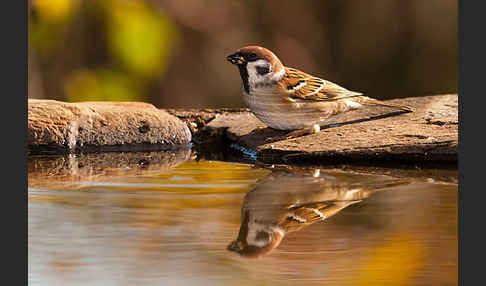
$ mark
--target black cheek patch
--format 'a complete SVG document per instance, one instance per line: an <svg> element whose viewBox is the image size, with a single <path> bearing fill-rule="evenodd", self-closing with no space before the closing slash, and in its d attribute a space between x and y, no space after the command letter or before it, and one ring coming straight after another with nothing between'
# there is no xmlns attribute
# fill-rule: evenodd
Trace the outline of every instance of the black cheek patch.
<svg viewBox="0 0 486 286"><path fill-rule="evenodd" d="M256 66L257 73L260 75L264 75L270 72L270 67L268 66Z"/></svg>
<svg viewBox="0 0 486 286"><path fill-rule="evenodd" d="M269 234L263 231L258 231L255 238L259 241L263 240L264 241L268 241L270 237L269 238Z"/></svg>

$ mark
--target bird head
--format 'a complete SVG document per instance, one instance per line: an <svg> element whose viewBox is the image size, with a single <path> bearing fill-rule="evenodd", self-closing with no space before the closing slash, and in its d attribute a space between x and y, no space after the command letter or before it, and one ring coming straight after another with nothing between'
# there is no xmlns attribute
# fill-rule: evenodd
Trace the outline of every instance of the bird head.
<svg viewBox="0 0 486 286"><path fill-rule="evenodd" d="M249 258L255 258L264 256L270 252L278 246L282 240L285 234L283 229L280 228L276 225L254 221L250 221L249 212L245 212L237 239L233 241L228 245L227 249L240 255Z"/></svg>
<svg viewBox="0 0 486 286"><path fill-rule="evenodd" d="M282 78L285 70L283 65L276 55L269 50L265 48L257 46L247 46L239 49L234 53L226 57L229 62L237 66L238 66L243 83L246 91L249 92L250 88L254 88L257 84L269 84L274 83Z"/></svg>

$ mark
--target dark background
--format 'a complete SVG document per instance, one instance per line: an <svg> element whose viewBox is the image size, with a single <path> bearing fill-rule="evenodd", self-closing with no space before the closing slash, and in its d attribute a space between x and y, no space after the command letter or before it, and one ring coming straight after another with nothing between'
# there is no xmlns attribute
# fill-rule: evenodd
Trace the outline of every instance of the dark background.
<svg viewBox="0 0 486 286"><path fill-rule="evenodd" d="M236 68L224 60L225 56L242 46L253 44L267 47L280 57L283 63L373 97L383 99L445 93L458 93L458 44L457 1L447 0L401 0L263 1L140 0L29 0L29 55L29 97L54 99L67 101L112 100L148 101L159 107L242 107L241 82Z"/></svg>

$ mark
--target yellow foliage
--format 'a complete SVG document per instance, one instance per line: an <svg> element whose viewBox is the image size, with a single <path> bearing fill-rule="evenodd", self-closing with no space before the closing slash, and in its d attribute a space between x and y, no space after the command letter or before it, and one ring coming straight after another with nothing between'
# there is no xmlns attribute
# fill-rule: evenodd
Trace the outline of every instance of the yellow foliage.
<svg viewBox="0 0 486 286"><path fill-rule="evenodd" d="M101 90L99 81L95 74L89 71L85 70L80 71L76 72L67 77L64 87L67 99L72 102L79 101L93 101L98 100Z"/></svg>
<svg viewBox="0 0 486 286"><path fill-rule="evenodd" d="M50 21L60 21L66 19L74 8L74 0L33 0L33 5L36 10L40 16Z"/></svg>
<svg viewBox="0 0 486 286"><path fill-rule="evenodd" d="M68 29L70 20L78 8L78 0L37 0L32 2L32 10L36 12L36 17L29 16L28 21L28 38L29 46L33 46L35 51L39 56L44 57L51 55L52 52L63 43L65 34Z"/></svg>
<svg viewBox="0 0 486 286"><path fill-rule="evenodd" d="M164 14L159 11L155 11L148 6L144 1L127 1L113 0L111 1L106 1L105 10L108 15L108 41L110 52L129 70L141 75L150 77L159 76L163 69L167 64L174 39L175 33L175 27Z"/></svg>
<svg viewBox="0 0 486 286"><path fill-rule="evenodd" d="M103 70L92 71L86 70L79 70L69 75L66 79L64 89L67 100L71 102L82 101L94 101L98 100L109 101L142 101L144 100L136 80L123 73L112 70L103 69Z"/></svg>

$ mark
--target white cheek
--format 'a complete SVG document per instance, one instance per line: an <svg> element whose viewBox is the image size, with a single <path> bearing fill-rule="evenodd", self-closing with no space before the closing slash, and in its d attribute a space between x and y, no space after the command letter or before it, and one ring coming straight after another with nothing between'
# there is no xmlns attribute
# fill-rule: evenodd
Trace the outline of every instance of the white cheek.
<svg viewBox="0 0 486 286"><path fill-rule="evenodd" d="M269 64L266 60L259 59L261 60L253 61L255 62L250 62L247 64L248 78L248 79L250 86L254 86L256 84L264 82L269 80L272 74L272 72L269 73L265 75L262 75L258 74L256 66L270 65Z"/></svg>
<svg viewBox="0 0 486 286"><path fill-rule="evenodd" d="M285 234L284 230L278 226L276 226L264 225L257 222L251 221L248 224L247 243L249 245L260 247L264 247L268 245L274 237L274 233L277 232L283 237ZM267 240L256 240L257 234L262 231L265 232L269 234L269 236Z"/></svg>
<svg viewBox="0 0 486 286"><path fill-rule="evenodd" d="M277 72L273 73L273 75L271 79L271 80L276 81L280 81L284 75L285 74L285 70L286 69L282 68Z"/></svg>
<svg viewBox="0 0 486 286"><path fill-rule="evenodd" d="M267 232L267 228L263 225L254 222L250 222L248 226L247 243L249 245L260 247L263 247L267 245L271 241L267 240L258 240L256 239L257 235L258 232L263 231Z"/></svg>

